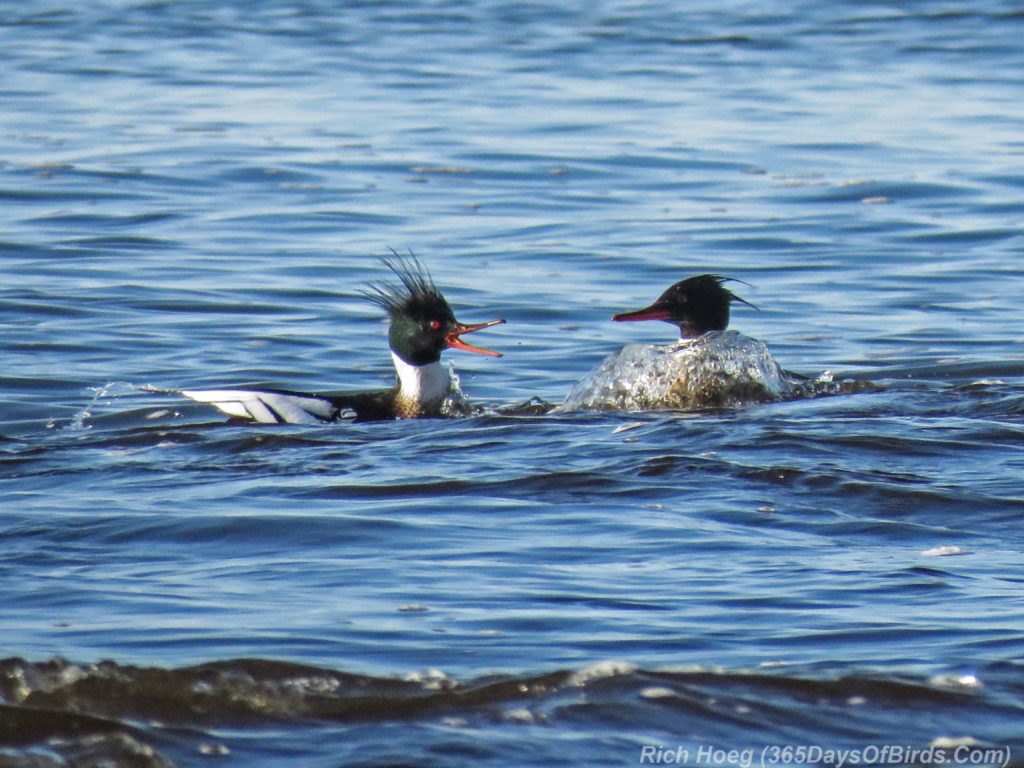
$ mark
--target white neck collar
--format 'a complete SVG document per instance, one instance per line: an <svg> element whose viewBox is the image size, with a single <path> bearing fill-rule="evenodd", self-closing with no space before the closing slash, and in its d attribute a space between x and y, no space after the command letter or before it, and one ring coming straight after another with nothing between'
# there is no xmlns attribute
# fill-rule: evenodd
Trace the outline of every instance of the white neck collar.
<svg viewBox="0 0 1024 768"><path fill-rule="evenodd" d="M451 380L448 372L439 361L420 366L411 365L396 354L392 352L392 357L399 381L399 393L401 398L424 404L430 404L442 399L449 394L451 387Z"/></svg>

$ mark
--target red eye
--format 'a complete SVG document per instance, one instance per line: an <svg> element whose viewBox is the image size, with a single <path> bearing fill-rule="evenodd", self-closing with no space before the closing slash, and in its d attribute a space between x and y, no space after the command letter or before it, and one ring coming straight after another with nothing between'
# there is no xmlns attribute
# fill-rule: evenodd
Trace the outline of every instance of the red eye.
<svg viewBox="0 0 1024 768"><path fill-rule="evenodd" d="M431 330L438 330L441 326L441 322L438 320L430 320L429 326Z"/></svg>

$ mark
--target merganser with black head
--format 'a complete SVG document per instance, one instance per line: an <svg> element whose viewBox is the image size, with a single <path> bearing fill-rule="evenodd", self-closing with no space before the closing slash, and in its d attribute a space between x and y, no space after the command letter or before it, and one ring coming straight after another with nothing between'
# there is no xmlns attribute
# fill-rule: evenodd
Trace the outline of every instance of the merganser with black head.
<svg viewBox="0 0 1024 768"><path fill-rule="evenodd" d="M654 303L644 309L613 315L612 320L622 322L653 320L662 320L678 326L681 339L696 338L710 331L724 331L728 327L730 316L730 305L734 300L756 309L754 305L725 288L723 283L730 281L737 282L741 281L712 274L704 274L679 281L666 290Z"/></svg>
<svg viewBox="0 0 1024 768"><path fill-rule="evenodd" d="M285 390L250 389L184 390L180 393L194 400L212 405L232 417L262 423L311 423L346 419L365 420L401 419L466 415L457 382L441 363L441 352L450 348L496 357L502 353L474 346L461 338L466 334L504 323L503 319L474 324L461 323L425 268L414 255L402 256L394 252L381 260L396 277L398 282L377 281L359 294L383 309L390 319L388 341L397 376L396 386L388 389L333 394L307 394Z"/></svg>
<svg viewBox="0 0 1024 768"><path fill-rule="evenodd" d="M725 287L724 283L736 280L714 274L703 274L677 282L646 308L614 315L612 319L619 322L659 320L678 326L680 339L672 345L629 344L611 355L573 387L559 411L586 410L690 410L721 407L733 407L796 396L802 378L781 368L763 343L735 331L728 331L731 305L736 302L755 307Z"/></svg>

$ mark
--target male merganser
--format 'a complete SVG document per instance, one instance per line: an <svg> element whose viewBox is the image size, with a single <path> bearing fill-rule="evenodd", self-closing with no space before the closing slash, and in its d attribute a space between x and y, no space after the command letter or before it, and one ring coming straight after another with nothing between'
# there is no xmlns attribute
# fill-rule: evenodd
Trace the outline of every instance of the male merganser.
<svg viewBox="0 0 1024 768"><path fill-rule="evenodd" d="M704 274L679 281L663 292L656 301L644 309L613 315L612 320L622 322L650 320L661 320L678 325L681 339L696 338L710 331L725 330L729 323L731 301L737 301L756 309L757 307L728 290L722 284L728 281L743 282L713 274Z"/></svg>
<svg viewBox="0 0 1024 768"><path fill-rule="evenodd" d="M587 410L618 410L633 411L667 409L686 410L736 406L797 396L800 378L783 370L763 343L735 331L727 331L731 303L735 301L757 308L722 285L731 279L706 273L675 283L652 304L644 309L613 315L615 321L663 320L679 327L680 340L670 345L630 344L613 353L574 386L558 411Z"/></svg>
<svg viewBox="0 0 1024 768"><path fill-rule="evenodd" d="M449 347L500 358L501 353L474 346L461 339L462 335L506 322L502 319L468 325L457 320L449 304L419 260L411 255L405 257L394 253L381 261L399 278L397 283L375 282L359 294L384 309L390 318L389 345L397 375L396 385L391 389L335 394L307 394L284 390L250 390L240 389L184 390L179 393L194 400L213 405L230 416L262 423L311 423L343 419L376 420L463 415L449 413L452 397L461 395L457 384L440 362L441 352Z"/></svg>

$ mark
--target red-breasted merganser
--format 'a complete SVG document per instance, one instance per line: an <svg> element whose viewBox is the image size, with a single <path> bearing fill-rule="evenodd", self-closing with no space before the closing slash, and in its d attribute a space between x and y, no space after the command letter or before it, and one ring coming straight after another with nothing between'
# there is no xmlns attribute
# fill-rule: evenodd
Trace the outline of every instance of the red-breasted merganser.
<svg viewBox="0 0 1024 768"><path fill-rule="evenodd" d="M501 353L471 345L461 338L465 334L503 323L504 319L468 325L457 320L449 304L424 267L414 256L401 256L396 253L381 260L397 276L398 282L375 282L360 294L387 312L390 319L389 345L397 375L396 385L391 389L334 394L307 394L285 390L253 389L184 390L179 393L199 402L211 404L232 417L263 423L311 423L344 419L367 420L447 416L450 397L460 395L457 384L440 362L442 350L450 348L499 357Z"/></svg>
<svg viewBox="0 0 1024 768"><path fill-rule="evenodd" d="M712 274L704 274L679 281L663 292L656 301L644 309L613 315L612 320L621 322L651 320L662 320L678 326L681 339L696 338L710 331L725 330L729 323L731 302L737 301L756 309L754 305L725 288L722 283L729 281L742 282L734 279Z"/></svg>
<svg viewBox="0 0 1024 768"><path fill-rule="evenodd" d="M673 285L645 309L613 315L615 321L662 320L678 326L681 339L670 345L630 344L613 353L574 386L558 411L586 410L629 411L668 409L688 410L721 407L732 407L787 398L797 395L800 378L781 369L764 343L734 331L727 331L731 302L755 306L723 287L730 278L708 274L688 278Z"/></svg>

